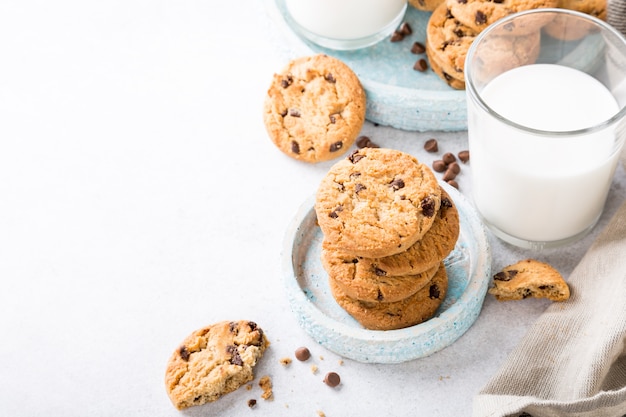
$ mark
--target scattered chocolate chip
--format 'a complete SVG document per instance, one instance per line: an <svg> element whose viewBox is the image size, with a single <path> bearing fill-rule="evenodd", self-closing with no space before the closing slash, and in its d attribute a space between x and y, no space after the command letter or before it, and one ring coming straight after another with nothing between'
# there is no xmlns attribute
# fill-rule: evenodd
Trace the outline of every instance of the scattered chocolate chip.
<svg viewBox="0 0 626 417"><path fill-rule="evenodd" d="M286 78L282 79L281 82L281 87L286 88L287 88L293 83L293 79L292 75L287 75Z"/></svg>
<svg viewBox="0 0 626 417"><path fill-rule="evenodd" d="M300 347L296 349L295 354L296 359L300 361L305 361L309 359L311 355L310 350L306 347Z"/></svg>
<svg viewBox="0 0 626 417"><path fill-rule="evenodd" d="M335 387L339 385L340 383L340 377L337 373L333 372L328 372L330 373L327 373L324 379L324 383L329 386L331 387Z"/></svg>
<svg viewBox="0 0 626 417"><path fill-rule="evenodd" d="M330 213L329 212L329 217L334 218L338 218L339 215L337 214L342 211L343 211L343 206L339 205Z"/></svg>
<svg viewBox="0 0 626 417"><path fill-rule="evenodd" d="M398 190L405 187L405 185L404 181L400 178L395 178L390 184L390 185L394 190Z"/></svg>
<svg viewBox="0 0 626 417"><path fill-rule="evenodd" d="M372 148L379 148L379 146L373 142L371 140L368 136L359 136L356 141L356 144L358 148L363 148L367 147Z"/></svg>
<svg viewBox="0 0 626 417"><path fill-rule="evenodd" d="M335 152L339 150L343 147L343 143L342 141L338 141L330 145L329 150L331 152Z"/></svg>
<svg viewBox="0 0 626 417"><path fill-rule="evenodd" d="M187 347L183 345L179 349L179 354L182 360L186 362L188 361L190 356L190 352L188 351Z"/></svg>
<svg viewBox="0 0 626 417"><path fill-rule="evenodd" d="M467 150L462 150L464 151L460 151L458 154L459 159L464 163L467 163L470 159L470 152Z"/></svg>
<svg viewBox="0 0 626 417"><path fill-rule="evenodd" d="M296 154L299 154L300 152L300 148L298 142L294 141L292 141L291 144L291 151Z"/></svg>
<svg viewBox="0 0 626 417"><path fill-rule="evenodd" d="M336 83L336 79L334 77L332 73L329 73L324 76L325 80L331 83Z"/></svg>
<svg viewBox="0 0 626 417"><path fill-rule="evenodd" d="M445 164L448 165L456 161L456 159L455 155L449 152L448 152L443 155L442 159Z"/></svg>
<svg viewBox="0 0 626 417"><path fill-rule="evenodd" d="M422 212L425 216L429 218L432 217L435 213L435 202L429 197L425 197L421 202L421 206Z"/></svg>
<svg viewBox="0 0 626 417"><path fill-rule="evenodd" d="M447 168L448 170L453 172L455 174L459 174L461 170L461 168L459 164L455 161L455 162L450 163Z"/></svg>
<svg viewBox="0 0 626 417"><path fill-rule="evenodd" d="M362 191L366 189L366 186L360 183L357 183L355 186L355 193L357 194Z"/></svg>
<svg viewBox="0 0 626 417"><path fill-rule="evenodd" d="M423 72L427 70L428 68L428 64L426 60L422 58L415 62L413 69L418 71Z"/></svg>
<svg viewBox="0 0 626 417"><path fill-rule="evenodd" d="M329 115L329 119L331 124L335 124L336 122L336 118L334 114L330 114L332 115Z"/></svg>
<svg viewBox="0 0 626 417"><path fill-rule="evenodd" d="M402 34L399 30L395 30L397 31L394 31L390 38L390 41L393 42L398 42L404 39L404 34Z"/></svg>
<svg viewBox="0 0 626 417"><path fill-rule="evenodd" d="M401 34L406 35L404 36L410 35L413 33L412 29L409 23L407 22L403 22L400 26L398 30Z"/></svg>
<svg viewBox="0 0 626 417"><path fill-rule="evenodd" d="M445 197L441 199L441 207L444 208L449 208L453 207L451 200Z"/></svg>
<svg viewBox="0 0 626 417"><path fill-rule="evenodd" d="M483 12L479 11L477 11L475 15L475 22L477 25L481 25L486 23L487 21L487 17Z"/></svg>
<svg viewBox="0 0 626 417"><path fill-rule="evenodd" d="M377 301L382 302L384 300L384 296L380 290L379 288L377 294L376 300L377 298Z"/></svg>
<svg viewBox="0 0 626 417"><path fill-rule="evenodd" d="M365 158L365 156L358 153L358 150L356 150L348 156L348 160L349 159L351 163L355 164L360 160L363 158Z"/></svg>
<svg viewBox="0 0 626 417"><path fill-rule="evenodd" d="M453 187L457 189L459 189L459 185L457 181L453 180L450 180L446 182L448 183L448 184Z"/></svg>
<svg viewBox="0 0 626 417"><path fill-rule="evenodd" d="M456 177L456 173L449 169L447 169L444 174L442 178L443 180L447 182L447 181L454 180Z"/></svg>
<svg viewBox="0 0 626 417"><path fill-rule="evenodd" d="M235 365L242 366L243 366L243 361L238 351L236 346L232 345L228 345L226 348L227 353L231 354L231 356L230 363Z"/></svg>
<svg viewBox="0 0 626 417"><path fill-rule="evenodd" d="M508 271L503 271L499 272L494 275L494 280L503 281L509 281L515 277L519 271L515 270L510 270Z"/></svg>
<svg viewBox="0 0 626 417"><path fill-rule="evenodd" d="M374 267L374 274L377 276L386 276L387 274L387 272L377 267Z"/></svg>
<svg viewBox="0 0 626 417"><path fill-rule="evenodd" d="M297 109L289 109L289 115L293 117L301 117L301 114L299 110Z"/></svg>
<svg viewBox="0 0 626 417"><path fill-rule="evenodd" d="M284 110L280 113L281 117L285 117L288 113L288 110L286 109Z"/></svg>
<svg viewBox="0 0 626 417"><path fill-rule="evenodd" d="M432 284L429 289L429 298L434 299L438 299L440 296L440 291L437 285L436 284Z"/></svg>
<svg viewBox="0 0 626 417"><path fill-rule="evenodd" d="M248 407L253 408L256 406L257 402L257 400L255 399L249 399L247 403Z"/></svg>
<svg viewBox="0 0 626 417"><path fill-rule="evenodd" d="M432 166L433 170L437 172L443 172L445 171L447 167L446 163L442 160L435 160L434 162L433 160Z"/></svg>
<svg viewBox="0 0 626 417"><path fill-rule="evenodd" d="M233 321L229 323L229 331L236 334L238 329L238 323Z"/></svg>
<svg viewBox="0 0 626 417"><path fill-rule="evenodd" d="M411 53L416 54L422 54L426 51L425 47L422 43L418 42L414 42L411 48Z"/></svg>
<svg viewBox="0 0 626 417"><path fill-rule="evenodd" d="M438 151L438 143L436 139L434 138L429 138L424 144L424 149L428 152L433 153Z"/></svg>

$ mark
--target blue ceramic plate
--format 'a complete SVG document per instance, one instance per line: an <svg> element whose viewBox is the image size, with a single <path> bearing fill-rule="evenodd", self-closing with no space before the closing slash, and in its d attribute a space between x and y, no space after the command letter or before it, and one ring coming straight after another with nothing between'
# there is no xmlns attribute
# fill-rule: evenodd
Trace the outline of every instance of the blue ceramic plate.
<svg viewBox="0 0 626 417"><path fill-rule="evenodd" d="M313 196L301 206L286 233L282 256L286 290L291 308L302 328L320 345L340 355L360 362L379 363L399 363L427 356L450 345L468 330L480 313L491 275L491 252L484 227L470 203L455 189L446 184L442 184L457 206L460 217L460 236L455 248L444 261L448 273L449 285L446 297L433 318L421 324L400 330L378 331L365 329L336 303L330 291L327 275L320 261L323 234L317 224Z"/></svg>

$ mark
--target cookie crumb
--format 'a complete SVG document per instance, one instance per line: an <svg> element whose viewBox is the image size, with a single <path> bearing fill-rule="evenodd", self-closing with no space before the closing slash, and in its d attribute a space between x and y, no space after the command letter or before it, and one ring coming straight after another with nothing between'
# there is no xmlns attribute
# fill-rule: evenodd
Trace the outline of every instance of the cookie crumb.
<svg viewBox="0 0 626 417"><path fill-rule="evenodd" d="M344 361L341 359L339 359L338 362L339 365L342 366L344 365Z"/></svg>
<svg viewBox="0 0 626 417"><path fill-rule="evenodd" d="M264 375L259 381L259 386L262 388L263 392L261 396L264 400L272 400L273 398L273 388L271 379L269 375Z"/></svg>
<svg viewBox="0 0 626 417"><path fill-rule="evenodd" d="M281 358L280 361L281 365L286 366L290 365L292 361L291 358L287 357L283 357L285 358Z"/></svg>
<svg viewBox="0 0 626 417"><path fill-rule="evenodd" d="M317 413L319 417L326 417L325 413L323 411L319 410L318 409Z"/></svg>
<svg viewBox="0 0 626 417"><path fill-rule="evenodd" d="M317 365L312 365L311 367L311 371L314 375L315 374L318 372L319 368L318 369Z"/></svg>
<svg viewBox="0 0 626 417"><path fill-rule="evenodd" d="M257 400L255 399L249 399L247 403L247 404L249 408L254 408L257 404Z"/></svg>
<svg viewBox="0 0 626 417"><path fill-rule="evenodd" d="M246 386L246 390L250 391L252 388L252 384L247 384Z"/></svg>

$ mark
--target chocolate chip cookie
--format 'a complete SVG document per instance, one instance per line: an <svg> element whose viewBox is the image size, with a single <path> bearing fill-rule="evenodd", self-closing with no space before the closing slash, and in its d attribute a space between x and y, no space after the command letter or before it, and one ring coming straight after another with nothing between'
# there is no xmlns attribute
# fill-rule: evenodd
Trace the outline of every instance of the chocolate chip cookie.
<svg viewBox="0 0 626 417"><path fill-rule="evenodd" d="M357 138L365 119L366 105L366 95L358 77L345 63L336 58L323 54L298 58L292 61L279 73L274 75L264 102L264 123L269 136L275 145L285 154L298 160L313 163L338 158L348 150Z"/></svg>
<svg viewBox="0 0 626 417"><path fill-rule="evenodd" d="M553 301L563 301L568 299L570 295L569 287L559 272L549 264L532 259L526 259L505 267L493 277L493 282L494 286L487 291L501 301L518 300L530 297L541 298L547 298Z"/></svg>
<svg viewBox="0 0 626 417"><path fill-rule="evenodd" d="M366 328L372 330L390 330L408 327L421 323L431 318L444 300L448 286L447 272L442 262L431 281L420 290L407 298L396 302L367 302L356 300L348 296L331 280L329 281L332 294L339 305L356 320Z"/></svg>
<svg viewBox="0 0 626 417"><path fill-rule="evenodd" d="M178 409L182 409L211 402L236 389L254 378L253 369L262 356L269 343L263 331L256 323L249 321L223 321L197 330L187 337L173 353L168 362L165 377L166 390L174 406Z"/></svg>
<svg viewBox="0 0 626 417"><path fill-rule="evenodd" d="M341 250L352 255L367 257L384 257L403 252L424 236L434 222L441 203L441 190L436 178L430 168L410 155L396 150L381 148L364 148L355 151L350 155L333 165L319 185L316 196L315 209L318 222L326 239Z"/></svg>

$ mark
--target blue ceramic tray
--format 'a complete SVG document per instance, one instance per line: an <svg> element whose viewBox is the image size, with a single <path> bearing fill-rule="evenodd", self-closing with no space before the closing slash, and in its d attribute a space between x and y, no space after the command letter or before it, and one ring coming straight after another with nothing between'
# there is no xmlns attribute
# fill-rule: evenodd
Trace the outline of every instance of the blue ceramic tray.
<svg viewBox="0 0 626 417"><path fill-rule="evenodd" d="M446 184L442 184L457 206L460 217L460 236L455 248L444 261L448 273L449 285L446 297L433 318L421 324L400 330L378 331L365 329L336 303L330 291L327 276L320 259L323 235L318 225L314 208L314 196L305 202L295 216L286 233L282 256L286 290L291 308L302 328L320 345L340 355L360 362L377 363L399 363L427 356L444 348L454 342L470 328L480 313L491 275L491 253L485 230L471 204L456 190Z"/></svg>
<svg viewBox="0 0 626 417"><path fill-rule="evenodd" d="M461 131L467 128L465 92L452 89L434 73L430 69L424 72L414 70L413 65L420 58L426 59L425 54L416 55L409 52L414 41L418 41L424 44L426 39L426 26L431 13L421 11L409 6L404 21L409 22L414 33L399 42L392 42L387 38L372 46L354 51L337 51L320 47L305 39L298 36L292 28L283 0L265 0L268 13L277 30L275 44L286 60L317 53L324 53L339 58L351 67L359 77L366 91L368 101L367 105L366 118L372 122L400 129L414 131Z"/></svg>

